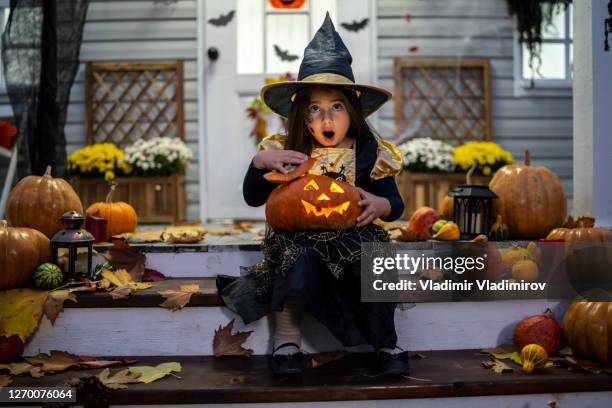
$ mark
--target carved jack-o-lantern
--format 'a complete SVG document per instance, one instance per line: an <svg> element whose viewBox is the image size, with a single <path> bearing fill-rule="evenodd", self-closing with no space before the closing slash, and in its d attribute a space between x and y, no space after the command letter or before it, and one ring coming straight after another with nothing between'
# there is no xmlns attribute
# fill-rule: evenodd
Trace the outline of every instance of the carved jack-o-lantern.
<svg viewBox="0 0 612 408"><path fill-rule="evenodd" d="M305 0L270 0L270 4L275 8L300 8L305 2Z"/></svg>
<svg viewBox="0 0 612 408"><path fill-rule="evenodd" d="M361 213L361 209L358 205L360 195L357 189L348 183L325 176L308 174L280 186L271 193L266 203L266 217L268 224L276 231L291 231L307 229L324 229L333 230L349 228L355 226L357 216Z"/></svg>

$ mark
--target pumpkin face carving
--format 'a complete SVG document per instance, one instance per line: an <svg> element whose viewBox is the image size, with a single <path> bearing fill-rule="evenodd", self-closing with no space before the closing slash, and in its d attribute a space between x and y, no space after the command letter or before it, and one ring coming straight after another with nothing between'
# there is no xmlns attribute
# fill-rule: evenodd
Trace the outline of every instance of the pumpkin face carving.
<svg viewBox="0 0 612 408"><path fill-rule="evenodd" d="M305 0L270 0L270 3L272 7L277 8L286 8L293 9L302 7L302 6L305 2Z"/></svg>
<svg viewBox="0 0 612 408"><path fill-rule="evenodd" d="M291 231L307 229L322 229L333 230L349 228L355 226L357 216L361 213L361 209L357 204L360 200L360 195L356 188L348 183L325 176L319 175L306 175L290 182L279 186L271 193L266 203L266 218L269 225L277 231Z"/></svg>

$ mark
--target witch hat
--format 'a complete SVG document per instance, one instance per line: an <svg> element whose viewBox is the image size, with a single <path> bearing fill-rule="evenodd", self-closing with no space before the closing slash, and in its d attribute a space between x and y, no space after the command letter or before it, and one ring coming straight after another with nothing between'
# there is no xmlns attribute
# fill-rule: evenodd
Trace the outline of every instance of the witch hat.
<svg viewBox="0 0 612 408"><path fill-rule="evenodd" d="M316 85L326 85L353 90L357 92L363 114L367 116L379 109L383 104L391 98L391 93L385 89L370 85L356 84L351 66L352 58L349 51L336 31L328 12L323 23L304 51L304 56L300 66L297 81L278 82L266 85L261 89L261 98L272 111L284 117L288 116L294 94L305 87Z"/></svg>

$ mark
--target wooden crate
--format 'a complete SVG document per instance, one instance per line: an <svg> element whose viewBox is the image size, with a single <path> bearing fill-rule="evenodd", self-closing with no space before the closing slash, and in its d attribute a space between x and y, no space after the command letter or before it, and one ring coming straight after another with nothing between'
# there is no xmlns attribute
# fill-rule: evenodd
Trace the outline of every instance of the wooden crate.
<svg viewBox="0 0 612 408"><path fill-rule="evenodd" d="M138 224L158 224L177 223L185 220L185 177L180 175L173 175L165 177L127 177L114 179L118 185L113 197L113 201L124 201L130 203L135 209L138 215ZM73 177L73 186L80 197L85 208L95 202L104 201L109 189L108 182L97 178L81 178Z"/></svg>
<svg viewBox="0 0 612 408"><path fill-rule="evenodd" d="M405 205L405 209L402 218L408 220L416 209L422 206L428 206L438 210L441 203L444 198L451 189L466 182L464 173L413 173L404 171L398 175L397 181L399 190ZM491 179L491 176L472 176L472 184L488 185Z"/></svg>

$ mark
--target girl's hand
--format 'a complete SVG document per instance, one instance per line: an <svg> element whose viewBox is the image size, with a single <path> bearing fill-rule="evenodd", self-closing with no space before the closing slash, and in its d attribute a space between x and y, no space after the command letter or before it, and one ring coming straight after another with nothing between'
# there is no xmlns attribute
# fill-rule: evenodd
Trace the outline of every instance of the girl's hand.
<svg viewBox="0 0 612 408"><path fill-rule="evenodd" d="M377 218L388 215L391 211L391 205L388 199L370 193L359 187L356 187L360 194L362 199L358 203L358 205L364 207L362 212L358 217L356 226L361 227L369 224Z"/></svg>
<svg viewBox="0 0 612 408"><path fill-rule="evenodd" d="M308 156L300 152L289 150L262 150L255 155L253 159L253 166L259 169L263 169L276 170L284 174L289 173L292 169L293 165L298 165L307 160Z"/></svg>

